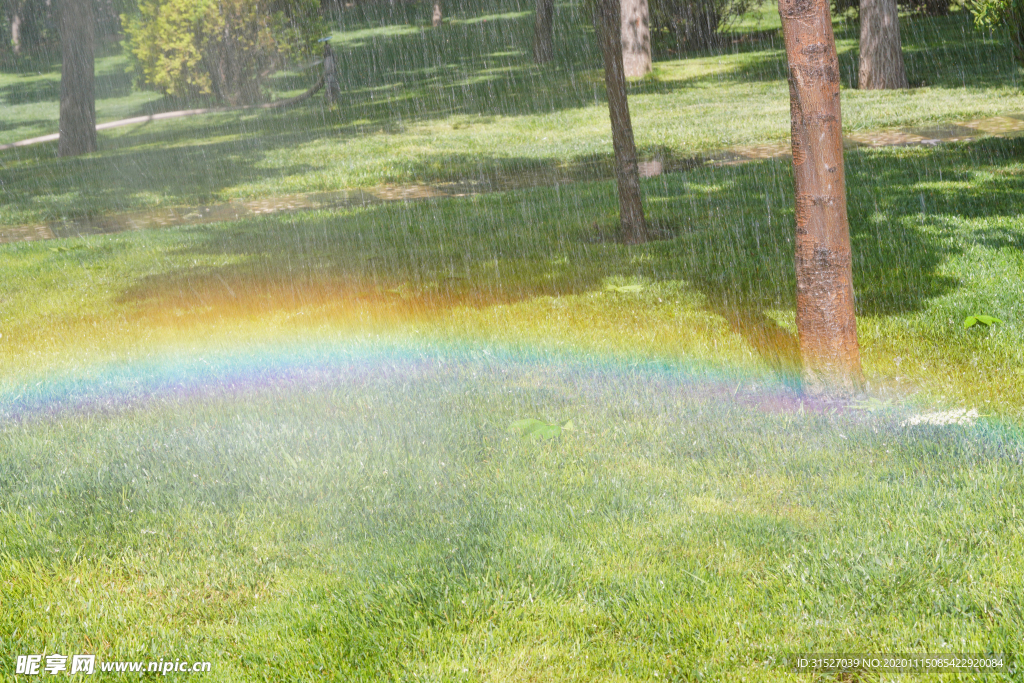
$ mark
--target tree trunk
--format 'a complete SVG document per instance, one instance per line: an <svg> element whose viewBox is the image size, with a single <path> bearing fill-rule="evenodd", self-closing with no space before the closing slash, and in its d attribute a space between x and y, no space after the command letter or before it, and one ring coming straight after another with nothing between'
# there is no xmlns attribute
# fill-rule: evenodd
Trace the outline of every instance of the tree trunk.
<svg viewBox="0 0 1024 683"><path fill-rule="evenodd" d="M909 87L902 53L896 0L860 0L860 45L858 89L901 89Z"/></svg>
<svg viewBox="0 0 1024 683"><path fill-rule="evenodd" d="M91 0L63 0L60 5L59 31L62 48L62 64L58 155L71 156L96 151L97 145L94 84L93 17Z"/></svg>
<svg viewBox="0 0 1024 683"><path fill-rule="evenodd" d="M652 71L651 45L649 21L648 0L621 0L621 35L624 72L626 77L641 77Z"/></svg>
<svg viewBox="0 0 1024 683"><path fill-rule="evenodd" d="M21 16L20 8L15 4L10 18L11 32L11 42L14 55L19 55L21 52L21 36L20 34Z"/></svg>
<svg viewBox="0 0 1024 683"><path fill-rule="evenodd" d="M812 390L857 391L863 384L856 327L852 274L852 258L847 215L841 125L839 68L829 9L829 0L779 0L788 61L791 104L791 126L796 212L796 248L795 259L797 286L796 319L805 375Z"/></svg>
<svg viewBox="0 0 1024 683"><path fill-rule="evenodd" d="M441 0L435 0L433 5L432 24L434 28L441 26L443 17L442 9Z"/></svg>
<svg viewBox="0 0 1024 683"><path fill-rule="evenodd" d="M642 243L649 239L641 198L636 150L628 105L626 83L623 64L619 0L597 0L599 38L603 55L606 86L611 123L620 209L620 227L623 240L628 244Z"/></svg>
<svg viewBox="0 0 1024 683"><path fill-rule="evenodd" d="M534 42L533 47L534 58L537 63L548 63L553 57L553 22L554 0L537 0L536 7Z"/></svg>

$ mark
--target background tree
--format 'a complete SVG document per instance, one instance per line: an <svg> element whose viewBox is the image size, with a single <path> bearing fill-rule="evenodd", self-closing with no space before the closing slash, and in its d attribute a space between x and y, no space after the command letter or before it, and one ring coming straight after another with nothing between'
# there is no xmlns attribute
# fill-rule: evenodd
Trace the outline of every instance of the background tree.
<svg viewBox="0 0 1024 683"><path fill-rule="evenodd" d="M434 0L432 14L432 25L434 28L441 26L443 18L443 13L441 0Z"/></svg>
<svg viewBox="0 0 1024 683"><path fill-rule="evenodd" d="M141 85L175 96L191 96L211 94L220 102L231 105L250 104L261 99L264 78L283 66L287 58L312 58L315 41L327 31L321 15L319 0L140 0L137 14L122 16L130 53L135 62Z"/></svg>
<svg viewBox="0 0 1024 683"><path fill-rule="evenodd" d="M548 63L553 57L554 52L553 41L553 24L554 0L537 0L536 5L535 25L533 49L534 59L537 63Z"/></svg>
<svg viewBox="0 0 1024 683"><path fill-rule="evenodd" d="M619 0L596 0L597 31L603 55L605 78L611 123L620 209L620 229L623 241L629 244L641 243L648 240L648 232L643 210L639 181L639 172L634 137L628 105L626 80L623 65L620 10Z"/></svg>
<svg viewBox="0 0 1024 683"><path fill-rule="evenodd" d="M1009 35L1015 61L1020 66L1024 66L1024 0L975 0L970 6L976 25L980 28L991 30L998 30L1004 27L1009 28Z"/></svg>
<svg viewBox="0 0 1024 683"><path fill-rule="evenodd" d="M11 51L16 55L20 55L22 47L22 25L23 23L21 2L17 0L8 0L3 4L4 16L7 22L9 29L10 43L9 43Z"/></svg>
<svg viewBox="0 0 1024 683"><path fill-rule="evenodd" d="M741 15L748 10L752 3L750 0L648 0L649 4L651 26L656 30L669 30L675 35L679 50L706 50L717 46L719 42L719 30L726 22Z"/></svg>
<svg viewBox="0 0 1024 683"><path fill-rule="evenodd" d="M0 53L7 52L16 56L35 54L59 46L59 0L0 0L0 29L5 34L0 39ZM88 0L92 3L94 22L94 41L98 43L105 38L121 38L120 14L133 11L137 0Z"/></svg>
<svg viewBox="0 0 1024 683"><path fill-rule="evenodd" d="M1 5L6 23L6 33L9 40L8 47L16 55L34 52L39 48L57 40L57 32L58 18L52 1L44 0L7 0Z"/></svg>
<svg viewBox="0 0 1024 683"><path fill-rule="evenodd" d="M98 37L119 38L123 37L123 28L120 16L134 14L139 6L137 0L93 0L95 25Z"/></svg>
<svg viewBox="0 0 1024 683"><path fill-rule="evenodd" d="M858 83L858 89L900 89L909 87L902 52L898 19L898 9L896 0L860 0L860 43Z"/></svg>
<svg viewBox="0 0 1024 683"><path fill-rule="evenodd" d="M652 70L650 30L650 22L648 6L648 0L621 0L620 6L621 20L621 37L623 54L624 72L627 77L642 77Z"/></svg>
<svg viewBox="0 0 1024 683"><path fill-rule="evenodd" d="M62 51L62 71L61 75L58 155L63 156L73 156L97 150L94 75L94 25L92 0L61 0L59 4L59 29Z"/></svg>
<svg viewBox="0 0 1024 683"><path fill-rule="evenodd" d="M800 349L807 378L812 388L854 390L863 384L857 336L852 277L852 257L847 213L841 123L839 70L828 0L779 0L788 61L791 104L791 132L795 189L796 245L795 259L797 286L796 316Z"/></svg>
<svg viewBox="0 0 1024 683"><path fill-rule="evenodd" d="M924 14L928 16L947 16L950 10L950 0L906 0L900 4L906 7L906 9Z"/></svg>

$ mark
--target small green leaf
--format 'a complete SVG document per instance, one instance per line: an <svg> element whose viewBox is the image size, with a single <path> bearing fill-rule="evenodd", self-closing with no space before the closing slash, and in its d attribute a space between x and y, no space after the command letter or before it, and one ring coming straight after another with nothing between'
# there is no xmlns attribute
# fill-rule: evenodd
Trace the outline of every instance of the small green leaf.
<svg viewBox="0 0 1024 683"><path fill-rule="evenodd" d="M534 418L527 418L529 419L517 420L510 425L510 429L517 431L523 431L535 428L535 425L544 424L543 422Z"/></svg>
<svg viewBox="0 0 1024 683"><path fill-rule="evenodd" d="M979 323L988 327L996 323L1003 323L1000 319L987 315L973 315L967 317L964 321L964 327L969 328Z"/></svg>
<svg viewBox="0 0 1024 683"><path fill-rule="evenodd" d="M562 427L558 424L545 424L534 433L534 434L544 440L552 439L561 435Z"/></svg>

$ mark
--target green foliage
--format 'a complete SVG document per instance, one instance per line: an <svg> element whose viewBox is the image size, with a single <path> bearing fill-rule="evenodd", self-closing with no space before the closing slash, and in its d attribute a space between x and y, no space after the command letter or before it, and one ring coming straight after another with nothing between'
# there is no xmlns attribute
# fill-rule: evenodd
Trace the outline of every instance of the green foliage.
<svg viewBox="0 0 1024 683"><path fill-rule="evenodd" d="M964 328L970 328L980 323L988 327L996 323L1001 323L1002 321L992 316L984 315L975 315L967 317L964 321Z"/></svg>
<svg viewBox="0 0 1024 683"><path fill-rule="evenodd" d="M140 84L176 96L214 95L218 101L230 104L250 103L260 99L263 79L283 66L286 59L310 55L317 38L325 31L317 0L296 0L288 3L278 0L140 0L137 13L122 16L128 40L129 50L135 62Z"/></svg>
<svg viewBox="0 0 1024 683"><path fill-rule="evenodd" d="M1006 26L1009 30L1014 58L1019 65L1024 66L1024 0L971 0L969 6L974 16L976 26L981 29L992 30L1000 30Z"/></svg>

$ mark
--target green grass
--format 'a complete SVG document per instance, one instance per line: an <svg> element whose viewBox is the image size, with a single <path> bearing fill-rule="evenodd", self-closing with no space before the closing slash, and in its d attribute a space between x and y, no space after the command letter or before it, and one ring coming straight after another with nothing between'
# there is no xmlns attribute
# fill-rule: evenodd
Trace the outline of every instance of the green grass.
<svg viewBox="0 0 1024 683"><path fill-rule="evenodd" d="M542 178L608 163L611 156L610 132L595 40L582 12L576 5L559 6L556 60L541 69L530 58L531 13L512 9L483 17L467 12L434 31L412 23L393 25L378 17L344 13L344 28L334 33L345 95L341 109L326 109L320 97L288 111L229 113L120 128L101 133L101 153L70 161L54 158L55 143L0 153L6 181L0 189L0 225L54 222L121 211L395 183L432 183L471 179L489 181L532 174ZM630 102L638 148L644 158L685 159L730 146L784 140L790 127L782 41L770 35L718 54L658 60L653 76L634 84ZM941 19L906 17L904 43L910 81L917 87L903 92L855 91L856 28L837 24L844 90L844 127L850 131L929 124L1020 112L1018 74L1005 41L973 31L966 11ZM1 143L56 131L58 71L35 73L0 73ZM207 104L156 99L153 93L132 93L123 57L110 56L99 61L99 119ZM313 72L287 72L272 79L272 91L281 97L299 92L312 82Z"/></svg>
<svg viewBox="0 0 1024 683"><path fill-rule="evenodd" d="M349 12L334 39L347 62L350 96L343 110L223 114L106 132L97 155L60 161L51 146L0 152L0 225L55 221L124 210L384 183L586 178L590 180L480 195L273 215L211 224L0 246L0 679L12 678L17 654L94 653L102 660L209 659L212 680L643 681L837 680L792 674L785 659L796 652L1019 652L1024 633L1023 454L1024 138L846 153L859 334L876 410L834 410L800 397L795 372L792 177L788 159L689 170L643 181L647 214L665 239L630 248L616 242L616 188L597 173L611 153L592 40L560 5L560 58L544 71L528 65L529 14L511 7L486 17L457 14L441 32L421 31L423 7L403 4L404 23ZM767 141L785 136L786 96L779 45L768 36L719 54L660 61L655 75L634 85L634 117L643 153L678 159L731 144ZM970 31L962 13L942 20L908 18L905 43L911 76L930 85L904 93L844 93L844 123L853 129L925 124L1017 110L1016 70L998 42ZM4 103L22 86L25 103L2 109L4 141L42 132L53 118L52 75L33 75L0 73ZM113 76L101 83L101 111L133 113L182 106L130 90ZM985 416L974 427L902 426L910 414L933 407L975 408ZM576 429L552 441L521 440L508 426L524 418L573 422ZM838 25L846 83L852 76L852 29ZM963 318L980 312L1003 320L991 329L963 329ZM277 93L300 91L301 76L281 74ZM863 680L975 680L931 675ZM119 57L103 57L102 68L119 74ZM771 14L739 28L770 27Z"/></svg>
<svg viewBox="0 0 1024 683"><path fill-rule="evenodd" d="M893 415L856 417L765 412L717 400L676 373L640 365L624 372L562 362L521 362L500 355L480 362L449 353L439 366L428 351L411 363L384 353L318 384L194 400L170 398L122 415L74 417L7 427L0 436L0 557L4 670L10 672L15 652L95 653L101 660L177 658L212 661L211 680L433 680L496 681L635 680L810 680L787 672L786 657L796 652L1017 652L1024 629L1021 436L988 428L901 428ZM526 415L574 419L577 429L552 442L527 441L507 432L509 423Z"/></svg>
<svg viewBox="0 0 1024 683"><path fill-rule="evenodd" d="M643 182L651 222L673 238L630 249L614 242L616 211L614 189L607 181L486 195L274 216L237 222L94 237L66 242L6 245L7 276L0 289L5 309L2 365L8 376L29 376L50 366L96 360L113 348L135 356L167 340L152 330L191 324L257 336L271 318L271 330L300 313L363 329L414 330L444 339L462 335L499 343L567 345L585 352L689 358L785 373L795 368L792 184L788 160L670 174ZM869 375L878 391L923 392L936 402L971 405L988 413L1020 419L1024 402L1021 301L1024 233L1020 227L1022 140L994 140L939 148L852 151L847 154L850 212L860 334ZM982 312L1005 321L990 329L963 329L963 318ZM614 282L641 282L648 288L628 297L602 291Z"/></svg>

